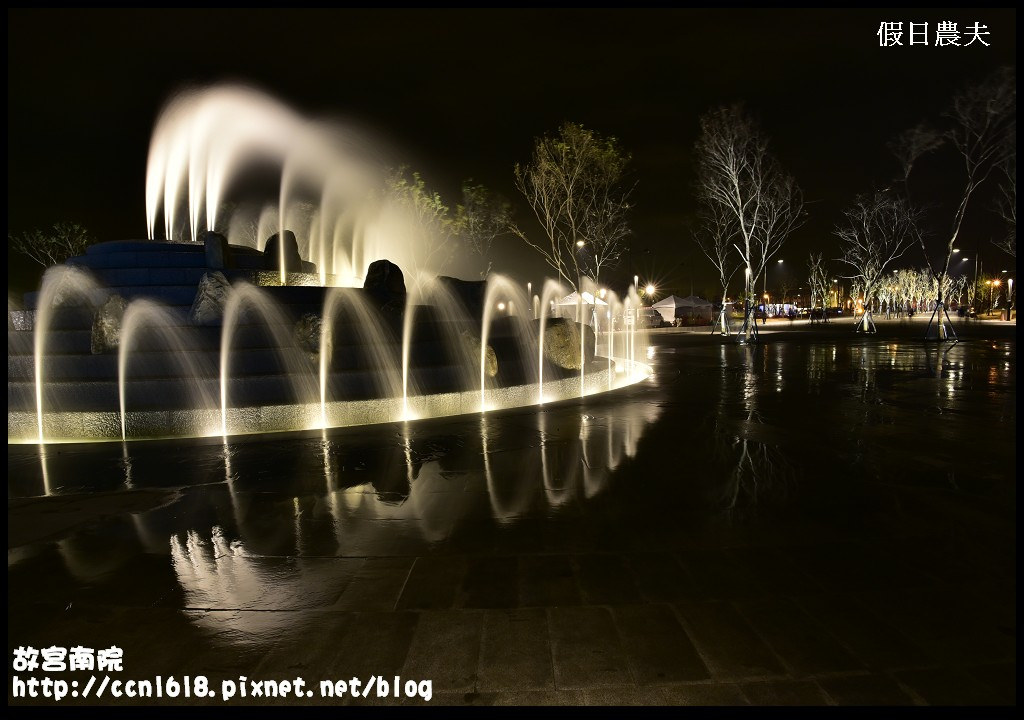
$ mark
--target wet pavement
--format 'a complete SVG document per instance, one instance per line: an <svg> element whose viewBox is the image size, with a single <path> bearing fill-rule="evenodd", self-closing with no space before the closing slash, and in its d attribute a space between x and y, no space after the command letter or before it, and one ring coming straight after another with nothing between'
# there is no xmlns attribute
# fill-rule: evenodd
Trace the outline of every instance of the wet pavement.
<svg viewBox="0 0 1024 720"><path fill-rule="evenodd" d="M219 695L213 699L99 699L106 704L220 703L221 680L303 678L316 692L310 699L234 697L229 704L424 704L423 698L319 698L320 680L382 677L432 681L431 705L618 704L661 705L1015 705L1015 555L1016 389L1014 331L993 331L942 349L913 338L861 338L779 333L750 348L699 334L654 334L651 380L615 393L537 409L296 435L215 440L9 448L8 646L123 648L122 680L206 676ZM9 664L9 703L13 675L88 681L89 671L14 672Z"/></svg>

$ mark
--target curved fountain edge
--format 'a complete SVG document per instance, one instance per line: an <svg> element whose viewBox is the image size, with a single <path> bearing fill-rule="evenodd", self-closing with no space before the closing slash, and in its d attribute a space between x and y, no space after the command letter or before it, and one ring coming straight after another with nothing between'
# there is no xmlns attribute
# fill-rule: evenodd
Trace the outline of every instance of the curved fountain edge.
<svg viewBox="0 0 1024 720"><path fill-rule="evenodd" d="M482 409L490 411L520 408L596 395L629 386L649 377L653 371L648 365L627 359L614 358L614 367L548 382L488 389L482 399L480 390L443 393L408 398L408 413L403 409L403 399L399 397L368 400L227 408L226 424L219 409L184 411L129 411L126 415L127 440L181 439L222 436L224 423L229 436L350 427L481 413ZM121 419L118 410L82 412L48 412L43 417L43 429L47 444L121 441ZM34 412L8 411L8 444L39 444L38 417Z"/></svg>

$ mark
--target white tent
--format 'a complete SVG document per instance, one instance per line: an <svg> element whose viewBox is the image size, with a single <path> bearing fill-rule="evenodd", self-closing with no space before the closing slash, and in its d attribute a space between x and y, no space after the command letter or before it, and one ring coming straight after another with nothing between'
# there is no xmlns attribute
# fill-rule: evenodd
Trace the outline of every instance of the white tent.
<svg viewBox="0 0 1024 720"><path fill-rule="evenodd" d="M598 309L602 306L608 306L607 302L589 292L582 292L582 308L580 306L580 294L574 292L552 303L557 307L553 308L555 316L579 320L579 311L582 310L584 324L595 326L601 332L608 322L606 309Z"/></svg>
<svg viewBox="0 0 1024 720"><path fill-rule="evenodd" d="M576 306L579 302L579 293L574 292L557 301L557 305L562 306ZM607 305L607 302L599 298L588 292L583 292L582 296L584 305L594 305L596 300L596 304L600 306Z"/></svg>
<svg viewBox="0 0 1024 720"><path fill-rule="evenodd" d="M665 322L672 323L678 318L690 318L694 320L703 320L708 323L712 322L713 307L712 303L696 296L680 297L673 295L653 304L653 308L661 314Z"/></svg>

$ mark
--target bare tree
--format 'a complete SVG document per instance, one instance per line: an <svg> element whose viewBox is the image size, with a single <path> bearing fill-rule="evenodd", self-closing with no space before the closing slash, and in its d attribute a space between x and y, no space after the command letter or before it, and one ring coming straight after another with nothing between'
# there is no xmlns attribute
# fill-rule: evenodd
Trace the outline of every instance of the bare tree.
<svg viewBox="0 0 1024 720"><path fill-rule="evenodd" d="M876 285L875 293L879 303L878 307L880 312L884 304L887 319L892 316L893 306L896 293L895 271L883 274Z"/></svg>
<svg viewBox="0 0 1024 720"><path fill-rule="evenodd" d="M909 180L915 165L921 157L938 149L945 143L943 132L924 123L920 124L901 133L887 145L899 163L901 171L901 180L905 188L909 187Z"/></svg>
<svg viewBox="0 0 1024 720"><path fill-rule="evenodd" d="M737 105L710 111L701 118L701 133L696 144L699 200L706 206L719 206L735 223L736 230L733 245L745 270L745 318L740 337L749 340L756 336L756 325L752 323L751 302L757 281L774 255L778 252L789 235L801 223L803 215L803 195L793 178L786 173L768 150L768 142L754 122Z"/></svg>
<svg viewBox="0 0 1024 720"><path fill-rule="evenodd" d="M1000 196L997 202L997 211L1007 225L1007 235L1000 239L993 241L995 245L1015 258L1016 254L1016 182L1015 149L1001 164L1000 168L1003 173L1003 180L1000 185Z"/></svg>
<svg viewBox="0 0 1024 720"><path fill-rule="evenodd" d="M490 251L495 240L504 235L508 234L512 219L511 204L482 185L474 183L471 178L462 184L462 203L456 207L454 220L456 231L465 244L468 251L478 256L484 264L480 274L485 279L491 268Z"/></svg>
<svg viewBox="0 0 1024 720"><path fill-rule="evenodd" d="M948 296L959 306L963 304L963 297L967 287L968 281L966 275L958 275L949 279L950 284L948 292Z"/></svg>
<svg viewBox="0 0 1024 720"><path fill-rule="evenodd" d="M827 300L830 284L824 265L821 253L810 255L808 264L809 270L808 282L811 296L810 305L812 321L815 317L815 311L820 302L822 322L829 322L827 311Z"/></svg>
<svg viewBox="0 0 1024 720"><path fill-rule="evenodd" d="M787 303L791 298L793 287L792 281L788 278L783 278L781 285L781 299L783 304Z"/></svg>
<svg viewBox="0 0 1024 720"><path fill-rule="evenodd" d="M539 252L561 281L576 288L584 273L591 273L596 283L602 268L614 266L622 255L622 244L629 232L625 216L630 207L629 201L630 189L623 187L626 166L630 159L629 154L623 151L614 137L603 137L575 123L564 123L555 135L536 138L532 158L527 165L515 165L515 185L527 201L544 233L544 242L536 242L518 224L510 223L510 230L530 247Z"/></svg>
<svg viewBox="0 0 1024 720"><path fill-rule="evenodd" d="M735 220L722 204L705 204L699 215L699 224L694 233L695 240L701 250L718 272L721 291L721 308L716 326L723 336L730 334L729 312L727 303L729 286L733 277L740 267L740 260L734 255L733 240L735 229Z"/></svg>
<svg viewBox="0 0 1024 720"><path fill-rule="evenodd" d="M81 255L93 241L88 231L80 225L70 222L58 222L47 231L37 229L17 235L9 235L9 245L18 252L25 255L45 268L59 264L71 257Z"/></svg>
<svg viewBox="0 0 1024 720"><path fill-rule="evenodd" d="M916 242L920 234L917 223L918 215L904 199L890 196L884 193L877 193L870 197L864 196L858 197L853 206L845 211L845 224L836 228L835 233L842 243L842 254L837 260L849 267L851 274L842 276L850 280L862 290L864 301L864 312L855 326L855 331L873 333L876 329L872 319L871 304L878 283L896 260L902 257L910 246Z"/></svg>
<svg viewBox="0 0 1024 720"><path fill-rule="evenodd" d="M937 320L936 339L945 340L952 332L942 293L956 241L959 237L971 198L996 168L1006 161L1015 136L1016 108L1015 70L1003 67L983 82L963 90L954 96L951 108L944 114L949 124L943 136L959 155L963 171L959 197L944 243L932 252L926 245L923 234L919 235L920 244L937 293L932 320ZM909 180L915 159L936 146L934 136L926 142L915 142L914 130L897 139L893 149L902 166L904 186L909 196ZM930 336L931 320L925 336Z"/></svg>

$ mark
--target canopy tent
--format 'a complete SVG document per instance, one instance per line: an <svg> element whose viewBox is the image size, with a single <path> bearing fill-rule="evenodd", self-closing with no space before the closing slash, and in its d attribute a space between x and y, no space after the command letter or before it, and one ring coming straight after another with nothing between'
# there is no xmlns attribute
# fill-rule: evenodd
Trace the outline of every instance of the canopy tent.
<svg viewBox="0 0 1024 720"><path fill-rule="evenodd" d="M673 295L653 304L653 308L661 314L665 322L672 323L678 318L687 318L695 320L706 320L709 324L712 320L713 306L711 302L696 296L680 297Z"/></svg>
<svg viewBox="0 0 1024 720"><path fill-rule="evenodd" d="M589 292L582 292L582 308L580 306L580 296L578 292L574 292L554 302L553 314L558 317L565 317L579 321L579 311L583 309L583 324L592 325L598 330L602 330L607 323L608 315L605 309L598 310L603 306L608 306L607 302Z"/></svg>
<svg viewBox="0 0 1024 720"><path fill-rule="evenodd" d="M574 292L557 301L557 305L562 306L576 306L579 302L579 293ZM600 298L596 298L592 293L587 292L583 292L582 297L584 305L595 305L595 300L598 306L609 304Z"/></svg>

